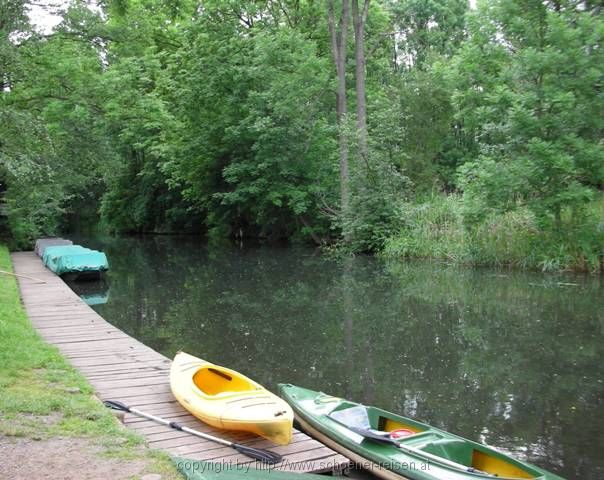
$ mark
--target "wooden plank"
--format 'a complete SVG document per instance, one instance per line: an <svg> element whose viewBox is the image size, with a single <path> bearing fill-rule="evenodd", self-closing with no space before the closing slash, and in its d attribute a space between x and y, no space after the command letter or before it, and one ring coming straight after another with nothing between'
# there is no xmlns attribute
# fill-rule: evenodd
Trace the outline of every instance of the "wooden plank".
<svg viewBox="0 0 604 480"><path fill-rule="evenodd" d="M145 407L145 411L152 414L159 415L164 417L169 418L177 416L182 416L183 412L189 415L187 411L177 402L166 402L152 405L146 408ZM142 421L146 421L143 417L135 416L137 415L127 414L125 421L127 423L134 423Z"/></svg>
<svg viewBox="0 0 604 480"><path fill-rule="evenodd" d="M158 377L162 378L164 382L169 378L169 370L145 369L142 368L138 369L132 369L124 371L103 372L99 374L95 374L87 371L86 375L88 379L96 383L108 380L114 380L118 381L120 380L149 378Z"/></svg>
<svg viewBox="0 0 604 480"><path fill-rule="evenodd" d="M174 438L169 437L162 439L150 439L149 437L145 437L149 441L149 445L154 448L170 451L177 450L179 447L199 443L200 439L191 435L185 435ZM228 439L230 437L220 436Z"/></svg>
<svg viewBox="0 0 604 480"><path fill-rule="evenodd" d="M94 386L99 389L121 388L126 387L152 386L161 385L165 386L169 381L169 375L167 374L144 377L138 377L123 379L94 380Z"/></svg>
<svg viewBox="0 0 604 480"><path fill-rule="evenodd" d="M285 456L283 462L272 467L278 470L287 470L298 473L321 473L329 471L338 471L338 466L349 465L349 460L341 463L342 455L334 454L332 450L326 447L318 447L318 448L301 452L293 453ZM230 456L218 457L209 459L204 451L197 453L188 454L187 457L193 460L198 460L229 463L243 465L255 463L250 458L236 453ZM274 449L277 453L279 449Z"/></svg>
<svg viewBox="0 0 604 480"><path fill-rule="evenodd" d="M93 341L93 344L107 340L113 342L122 339L131 339L127 335L114 332L110 335L106 333L102 334L102 338L99 338L100 334L96 334L94 333L87 335L72 335L50 336L44 337L51 340L56 345L72 345L81 343L85 343L88 347Z"/></svg>
<svg viewBox="0 0 604 480"><path fill-rule="evenodd" d="M146 412L161 416L161 417L171 421L182 421L187 419L182 417L190 418L190 413L184 410L177 412L171 411L169 410L165 412L160 411L154 412L149 412L150 409L145 409ZM124 420L124 423L130 425L134 428L136 427L140 427L142 423L150 422L152 421L147 420L142 417L131 415L126 415L126 420ZM161 408L161 405L154 405L155 409ZM157 424L156 422L151 422Z"/></svg>
<svg viewBox="0 0 604 480"><path fill-rule="evenodd" d="M157 357L157 353L149 351L146 347L141 344L137 344L131 337L119 340L114 342L112 340L102 339L92 344L87 348L82 345L75 345L71 346L67 345L63 346L62 349L69 352L75 356L98 356L101 354L108 355L114 352L120 352L124 354L138 354L147 353Z"/></svg>
<svg viewBox="0 0 604 480"><path fill-rule="evenodd" d="M93 322L80 322L78 323L68 322L64 325L50 325L46 322L39 322L41 323L40 327L36 327L36 329L41 335L66 334L76 334L94 332L118 332L123 333L123 332L111 326Z"/></svg>
<svg viewBox="0 0 604 480"><path fill-rule="evenodd" d="M30 318L31 323L40 331L54 328L67 327L107 326L105 323L100 323L96 318L91 318L90 320L80 317L69 318L65 317L62 317L55 320L49 321L42 319L34 319Z"/></svg>
<svg viewBox="0 0 604 480"><path fill-rule="evenodd" d="M31 252L12 253L13 264L16 273L34 276L48 282L44 284L18 279L22 301L32 324L45 341L58 347L76 369L86 376L100 398L120 400L153 414L229 440L260 448L268 448L284 455L284 461L275 468L300 472L314 471L319 472L340 471L349 464L349 460L299 431L295 431L291 443L286 446L274 446L268 441L245 432L222 431L201 422L186 411L174 398L169 387L170 360L109 323L87 305L58 277L44 267L39 258ZM135 415L125 414L124 424L147 439L151 447L163 449L173 455L185 455L193 459L204 459L212 461L233 461L249 465L253 460L221 445L169 428Z"/></svg>
<svg viewBox="0 0 604 480"><path fill-rule="evenodd" d="M127 385L109 385L99 388L100 391L107 392L112 392L117 391L120 395L125 397L139 395L149 396L164 393L172 396L169 382L166 378L159 386L153 385L134 386L130 387Z"/></svg>
<svg viewBox="0 0 604 480"><path fill-rule="evenodd" d="M94 341L95 338L102 337L109 340L128 338L123 332L115 331L110 331L100 330L102 331L78 332L73 332L71 333L67 332L41 333L41 336L48 341L56 344L68 342L87 341Z"/></svg>
<svg viewBox="0 0 604 480"><path fill-rule="evenodd" d="M224 448L220 445L209 441L200 440L200 442L188 445L185 445L178 447L179 453L186 455L198 453L203 451L206 456L210 450ZM285 454L288 453L284 450L284 446L276 446L270 442L266 441L258 441L257 437L246 436L241 438L238 442L247 445L259 448L274 450L281 454ZM310 442L314 441L310 437L300 432L298 432L293 435L292 442L287 446L297 445L292 452L297 448L298 452L304 450L310 445L302 442ZM234 453L228 452L229 456Z"/></svg>
<svg viewBox="0 0 604 480"><path fill-rule="evenodd" d="M163 392L161 393L153 394L153 395L125 394L121 394L120 398L129 403L130 405L142 408L147 406L170 401L175 401L173 395L170 393Z"/></svg>
<svg viewBox="0 0 604 480"><path fill-rule="evenodd" d="M121 379L153 376L157 373L169 375L169 369L156 369L143 367L135 368L128 367L127 369L115 370L88 370L84 368L77 368L91 380L98 380L100 381L113 378L117 380Z"/></svg>
<svg viewBox="0 0 604 480"><path fill-rule="evenodd" d="M128 359L134 361L141 361L141 362L153 360L168 364L171 362L164 357L160 356L156 352L145 350L139 347L137 350L120 348L117 352L109 350L91 351L87 352L77 351L72 352L72 358L78 358L84 361L95 358L99 359L111 357L112 355L115 359L117 355L122 361Z"/></svg>
<svg viewBox="0 0 604 480"><path fill-rule="evenodd" d="M95 314L87 313L84 314L80 313L65 313L67 312L59 313L37 314L32 314L32 312L27 312L29 317L32 322L43 322L44 324L49 326L58 325L58 322L72 322L79 321L80 323L91 322L99 322L106 323L102 318Z"/></svg>
<svg viewBox="0 0 604 480"><path fill-rule="evenodd" d="M70 357L71 363L79 369L83 371L110 371L113 369L143 369L147 368L166 369L166 363L162 360L153 359L127 358L117 357L113 354L113 359L111 356L91 357Z"/></svg>
<svg viewBox="0 0 604 480"><path fill-rule="evenodd" d="M284 456L289 456L302 454L304 455L309 451L322 449L320 455L330 455L333 451L317 442L314 439L309 438L297 443L291 443L285 446L280 446L276 447L262 443L256 443L250 442L248 445L255 448L267 448ZM202 460L212 461L221 460L234 460L241 456L236 450L226 447L219 446L218 448L207 448L203 450L203 455Z"/></svg>

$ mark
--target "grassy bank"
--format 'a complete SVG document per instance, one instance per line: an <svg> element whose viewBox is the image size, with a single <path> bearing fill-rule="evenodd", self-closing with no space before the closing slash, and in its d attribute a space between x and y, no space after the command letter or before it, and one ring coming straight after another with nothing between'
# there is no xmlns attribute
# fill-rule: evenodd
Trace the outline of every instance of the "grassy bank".
<svg viewBox="0 0 604 480"><path fill-rule="evenodd" d="M125 429L115 418L93 395L92 388L82 376L70 366L55 348L43 342L33 329L20 302L17 284L13 276L0 274L0 440L17 445L19 441L36 440L38 444L47 442L53 455L53 439L61 445L74 443L95 453L95 462L117 462L117 471L128 471L128 464L137 464L136 474L126 476L133 479L147 473L160 473L164 479L180 478L167 456L146 448L142 438ZM0 245L0 270L13 271L6 246ZM48 465L54 459L48 458ZM102 466L96 466L102 471Z"/></svg>
<svg viewBox="0 0 604 480"><path fill-rule="evenodd" d="M422 203L404 205L401 211L401 229L387 240L381 255L388 257L424 258L444 260L452 263L556 271L570 270L596 272L604 270L604 197L593 203L579 221L566 211L559 228L544 229L539 227L534 215L527 209L518 209L513 212L494 214L480 223L471 227L464 223L464 205L461 197L456 195L435 195Z"/></svg>

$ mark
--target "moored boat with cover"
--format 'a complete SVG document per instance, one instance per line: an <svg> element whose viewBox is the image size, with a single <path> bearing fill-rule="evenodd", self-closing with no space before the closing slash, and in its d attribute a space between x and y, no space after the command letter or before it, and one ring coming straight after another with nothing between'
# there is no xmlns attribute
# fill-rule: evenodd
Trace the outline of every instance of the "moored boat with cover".
<svg viewBox="0 0 604 480"><path fill-rule="evenodd" d="M476 480L501 479L562 480L561 477L507 455L492 448L436 428L424 423L374 407L366 406L328 395L289 384L279 384L280 395L293 407L296 419L308 433L378 476L390 480L408 479L413 480L457 480L472 479Z"/></svg>
<svg viewBox="0 0 604 480"><path fill-rule="evenodd" d="M34 251L39 257L43 257L45 249L52 246L64 246L73 245L73 242L71 240L55 237L49 237L47 238L41 238L36 241Z"/></svg>
<svg viewBox="0 0 604 480"><path fill-rule="evenodd" d="M91 279L96 279L100 278L102 272L108 270L108 263L105 253L83 247L79 245L68 245L66 246L49 246L44 249L42 259L45 266L58 275L65 277L71 277L76 280Z"/></svg>
<svg viewBox="0 0 604 480"><path fill-rule="evenodd" d="M279 445L286 445L290 443L293 431L293 412L287 403L254 381L236 371L216 365L183 352L178 352L171 365L170 378L171 391L184 408L204 422L215 427L228 430L247 431L261 436Z"/></svg>

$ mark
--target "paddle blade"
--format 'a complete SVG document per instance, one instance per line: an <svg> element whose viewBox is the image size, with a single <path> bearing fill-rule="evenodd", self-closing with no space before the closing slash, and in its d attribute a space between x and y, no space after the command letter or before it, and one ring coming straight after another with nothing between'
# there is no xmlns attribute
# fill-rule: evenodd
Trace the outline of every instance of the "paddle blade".
<svg viewBox="0 0 604 480"><path fill-rule="evenodd" d="M366 430L354 427L346 427L350 430L354 432L369 440L379 443L391 444L397 446L399 445L397 441L391 438L387 435L381 435L368 430Z"/></svg>
<svg viewBox="0 0 604 480"><path fill-rule="evenodd" d="M249 447L239 444L234 444L230 445L239 452L251 458L258 460L263 463L270 464L275 464L281 462L282 456L276 453L270 451Z"/></svg>
<svg viewBox="0 0 604 480"><path fill-rule="evenodd" d="M129 407L125 404L121 402L112 400L107 400L103 401L103 403L106 407L116 410L121 411L130 412L130 407Z"/></svg>

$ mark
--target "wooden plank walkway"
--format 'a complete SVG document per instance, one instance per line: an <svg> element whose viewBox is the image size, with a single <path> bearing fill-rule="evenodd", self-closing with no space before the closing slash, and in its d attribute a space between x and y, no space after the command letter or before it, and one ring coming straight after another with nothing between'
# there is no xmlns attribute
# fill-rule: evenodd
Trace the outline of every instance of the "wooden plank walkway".
<svg viewBox="0 0 604 480"><path fill-rule="evenodd" d="M276 447L267 441L248 434L219 431L201 422L187 412L172 396L169 384L170 360L108 323L75 294L60 278L44 267L40 259L32 252L20 252L11 254L15 273L34 277L47 282L43 283L18 277L22 300L33 325L45 341L56 346L75 368L85 376L95 389L99 398L120 400L130 405L202 431L258 448L268 448L283 455L284 459L276 469L300 472L340 472L348 466L349 460L301 432L295 431L292 443L286 446ZM199 460L245 464L254 461L233 450L127 413L124 424L146 438L150 447L164 450L171 454Z"/></svg>

